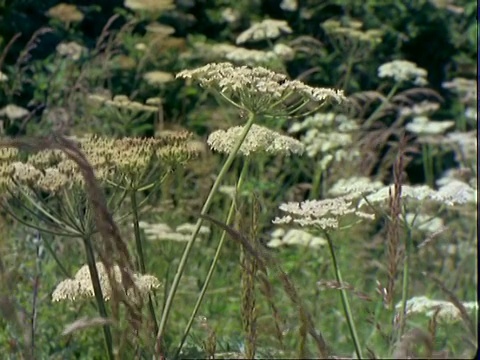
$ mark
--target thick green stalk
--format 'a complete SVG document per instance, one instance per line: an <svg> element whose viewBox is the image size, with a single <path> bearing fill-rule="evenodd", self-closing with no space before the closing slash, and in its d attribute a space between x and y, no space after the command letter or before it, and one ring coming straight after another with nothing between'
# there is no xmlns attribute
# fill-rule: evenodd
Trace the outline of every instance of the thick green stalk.
<svg viewBox="0 0 480 360"><path fill-rule="evenodd" d="M337 281L339 283L342 303L350 333L354 344L356 355L359 360L363 358L360 344L352 314L349 303L348 298L346 291L343 287L343 281L336 257L333 244L331 238L328 233L324 231L325 236L327 240L334 268Z"/></svg>
<svg viewBox="0 0 480 360"><path fill-rule="evenodd" d="M99 315L103 318L107 320L108 316L100 283L98 272L96 265L94 253L92 244L89 237L83 237L83 241L85 248L87 260L93 288L95 297L97 304ZM104 337L106 349L108 355L108 359L112 360L114 359L113 352L113 342L109 324L105 324L103 327Z"/></svg>
<svg viewBox="0 0 480 360"><path fill-rule="evenodd" d="M209 269L203 286L198 297L195 305L188 322L183 334L179 345L177 349L175 357L177 357L181 350L187 337L202 302L211 279L213 275L215 269L227 234L223 229L221 237L214 256L213 260ZM246 158L239 177L236 188L237 193L238 193L242 185L244 179L246 175L249 163L249 158ZM233 219L235 211L235 207L236 203L234 198L231 203L225 223L226 225L230 225Z"/></svg>
<svg viewBox="0 0 480 360"><path fill-rule="evenodd" d="M167 321L178 286L192 248L204 220L200 217L197 221L195 229L184 250L169 292L165 304L159 326L159 329L157 335L157 346L161 345ZM233 162L253 123L255 119L255 115L253 113L249 113L248 119L239 138L236 143L232 151L227 158L220 171L213 185L201 210L201 215L206 215L213 201L213 198L217 191L222 181Z"/></svg>

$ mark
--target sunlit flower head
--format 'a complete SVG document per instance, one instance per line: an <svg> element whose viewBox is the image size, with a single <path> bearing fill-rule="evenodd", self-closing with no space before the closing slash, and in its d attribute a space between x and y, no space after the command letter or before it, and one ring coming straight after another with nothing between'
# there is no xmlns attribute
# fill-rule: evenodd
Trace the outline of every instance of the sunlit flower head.
<svg viewBox="0 0 480 360"><path fill-rule="evenodd" d="M368 177L351 177L346 179L340 179L330 188L329 193L334 196L343 195L359 196L363 194L367 194L377 190L383 187L383 183L380 181L373 181Z"/></svg>
<svg viewBox="0 0 480 360"><path fill-rule="evenodd" d="M280 227L271 233L271 240L267 244L268 247L275 248L285 246L302 246L312 248L318 248L323 246L327 244L327 240L321 237L312 235L306 231L299 229L290 229L286 231Z"/></svg>
<svg viewBox="0 0 480 360"><path fill-rule="evenodd" d="M8 104L0 110L0 117L5 117L9 119L10 120L15 120L20 119L25 117L29 114L28 110L22 107L18 106L14 104Z"/></svg>
<svg viewBox="0 0 480 360"><path fill-rule="evenodd" d="M152 85L157 85L166 83L171 81L175 78L174 77L171 73L160 71L152 71L148 72L143 75L143 79L148 83Z"/></svg>
<svg viewBox="0 0 480 360"><path fill-rule="evenodd" d="M296 80L288 80L286 75L280 74L261 67L250 68L246 66L236 67L229 63L213 63L196 69L183 71L177 74L177 78L191 79L197 81L202 87L214 90L234 106L258 114L265 114L272 115L276 109L281 108L289 114L298 113L303 110L307 104L313 103L319 106L329 101L339 103L346 100L342 91L325 88L314 88ZM291 101L285 110L287 101Z"/></svg>
<svg viewBox="0 0 480 360"><path fill-rule="evenodd" d="M52 294L52 302L67 300L74 301L94 297L94 291L89 269L88 265L84 265L78 270L73 279L67 279L59 283ZM160 287L160 283L157 278L151 275L133 274L133 279L140 295L145 296L151 291ZM112 295L112 289L105 266L101 262L97 262L96 265L100 282L102 293L105 300L109 300ZM114 265L113 270L114 278L118 286L122 287L122 275L118 265ZM132 292L127 292L127 295L132 295Z"/></svg>
<svg viewBox="0 0 480 360"><path fill-rule="evenodd" d="M373 219L375 215L359 211L353 201L353 197L349 195L331 199L315 200L308 200L301 202L292 202L281 204L279 209L288 215L276 218L272 223L281 224L295 223L301 226L316 226L325 229L334 229L339 227L339 219L347 215L355 215L360 218L369 219Z"/></svg>
<svg viewBox="0 0 480 360"><path fill-rule="evenodd" d="M163 241L186 242L190 239L194 231L195 226L194 224L186 223L176 226L178 227L173 228L167 224L163 223L158 223L152 224L142 221L139 224L141 229L144 231L146 238L150 241ZM200 240L203 237L207 237L210 233L210 227L202 225L199 231Z"/></svg>
<svg viewBox="0 0 480 360"><path fill-rule="evenodd" d="M169 10L175 7L174 0L125 0L124 5L125 7L135 11L145 11L158 12L162 11Z"/></svg>
<svg viewBox="0 0 480 360"><path fill-rule="evenodd" d="M406 311L407 315L422 314L429 317L433 317L438 310L437 317L437 321L448 323L453 323L461 320L462 318L460 311L453 303L441 300L433 300L424 296L418 296L407 300ZM471 312L478 309L478 302L464 302L463 305L468 312ZM402 304L398 303L395 308L400 311Z"/></svg>
<svg viewBox="0 0 480 360"><path fill-rule="evenodd" d="M297 140L288 136L282 135L265 127L253 124L246 138L242 144L239 151L242 155L247 156L258 153L277 154L302 154L305 148L303 144ZM210 147L216 151L228 154L232 151L235 144L244 129L240 125L226 130L218 130L209 135L207 142Z"/></svg>
<svg viewBox="0 0 480 360"><path fill-rule="evenodd" d="M280 8L285 11L296 11L298 8L298 1L296 0L282 0L281 5L280 3Z"/></svg>
<svg viewBox="0 0 480 360"><path fill-rule="evenodd" d="M84 47L77 43L73 41L69 42L63 42L57 45L56 50L58 54L74 61L79 60L83 54L87 53L87 48Z"/></svg>
<svg viewBox="0 0 480 360"><path fill-rule="evenodd" d="M292 30L286 21L270 19L266 19L259 23L254 24L248 29L243 32L237 37L236 42L237 44L241 44L250 41L255 41L269 39L273 39L278 37L283 34L288 34L292 32Z"/></svg>
<svg viewBox="0 0 480 360"><path fill-rule="evenodd" d="M65 23L75 23L83 21L84 16L75 5L63 3L61 3L51 8L47 11L47 15L52 18L57 19Z"/></svg>
<svg viewBox="0 0 480 360"><path fill-rule="evenodd" d="M415 116L412 122L406 125L406 129L411 132L420 135L434 135L443 134L447 130L455 125L455 122L451 121L431 121L428 117L424 116Z"/></svg>
<svg viewBox="0 0 480 360"><path fill-rule="evenodd" d="M417 85L422 86L427 84L427 72L424 68L420 68L414 63L409 61L403 60L396 60L389 62L382 65L378 68L378 75L381 79L386 77L393 78L397 82L411 82Z"/></svg>

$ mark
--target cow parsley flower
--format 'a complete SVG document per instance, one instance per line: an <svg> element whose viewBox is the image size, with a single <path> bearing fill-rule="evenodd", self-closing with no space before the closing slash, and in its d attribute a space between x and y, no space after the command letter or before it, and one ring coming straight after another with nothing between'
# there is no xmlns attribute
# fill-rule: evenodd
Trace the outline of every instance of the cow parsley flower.
<svg viewBox="0 0 480 360"><path fill-rule="evenodd" d="M282 108L292 114L300 111L310 102L321 105L328 101L342 102L346 100L342 91L325 88L314 88L296 80L288 80L286 75L280 74L261 67L250 68L246 66L236 67L229 63L212 63L193 70L185 70L177 74L176 78L192 79L198 81L201 86L215 91L222 96L230 103L241 109L257 114L272 115L276 108ZM291 101L290 105L285 109L287 101Z"/></svg>
<svg viewBox="0 0 480 360"><path fill-rule="evenodd" d="M461 314L458 308L451 302L440 300L433 300L425 296L418 296L407 300L406 311L407 315L414 314L422 314L432 318L437 310L437 320L447 323L453 323L462 319ZM467 311L471 311L478 310L478 302L464 302L463 305ZM400 310L402 308L402 304L400 303L396 305L396 309Z"/></svg>
<svg viewBox="0 0 480 360"><path fill-rule="evenodd" d="M454 126L456 122L450 121L431 121L428 117L424 116L417 116L413 118L413 122L407 124L406 127L407 130L413 133L421 135L435 135L442 134L448 129Z"/></svg>
<svg viewBox="0 0 480 360"><path fill-rule="evenodd" d="M89 269L88 265L84 265L78 270L73 279L67 279L59 283L52 294L52 301L55 302L66 300L75 301L81 299L86 299L94 296L94 291ZM142 296L146 295L151 291L160 287L160 283L158 279L151 275L133 274L133 279L137 288ZM96 264L102 292L105 300L110 300L112 293L112 289L105 266L101 262L97 262ZM115 280L120 286L122 282L122 275L118 265L114 265L113 270Z"/></svg>
<svg viewBox="0 0 480 360"><path fill-rule="evenodd" d="M312 248L318 248L323 246L327 244L327 240L321 237L313 235L306 231L299 229L290 229L286 231L280 227L271 233L271 240L267 244L268 247L275 248L283 246L289 246L293 245L296 246L302 246Z"/></svg>
<svg viewBox="0 0 480 360"><path fill-rule="evenodd" d="M288 214L282 217L278 217L272 222L275 224L282 224L295 223L301 226L318 226L323 229L333 229L339 227L339 219L349 214L353 214L361 218L373 219L375 215L362 212L357 210L357 206L352 201L354 197L348 195L331 199L315 200L308 200L301 202L292 202L281 204L279 209Z"/></svg>
<svg viewBox="0 0 480 360"><path fill-rule="evenodd" d="M389 77L394 79L397 82L405 82L410 81L417 85L423 86L427 84L427 72L424 68L420 68L414 63L409 61L403 60L396 60L389 62L382 65L378 68L378 76L381 78Z"/></svg>
<svg viewBox="0 0 480 360"><path fill-rule="evenodd" d="M301 142L291 137L282 135L265 127L253 124L246 138L238 151L245 156L258 153L279 154L302 154L305 148ZM218 130L210 134L207 140L208 145L214 150L220 152L229 154L232 151L233 147L243 130L242 126L238 126L225 130Z"/></svg>
<svg viewBox="0 0 480 360"><path fill-rule="evenodd" d="M266 19L261 22L253 25L248 29L243 32L237 37L236 42L237 44L241 44L250 41L255 41L267 39L273 39L278 37L283 34L290 34L292 30L286 21L270 19Z"/></svg>
<svg viewBox="0 0 480 360"><path fill-rule="evenodd" d="M155 241L162 240L180 242L187 242L191 236L194 231L195 224L186 223L179 225L175 228L173 228L167 224L163 223L159 223L151 224L140 220L139 224L141 229L145 232L146 238L150 241ZM210 233L210 228L202 225L198 233L203 236L208 236Z"/></svg>
<svg viewBox="0 0 480 360"><path fill-rule="evenodd" d="M362 194L367 194L377 190L383 187L383 183L380 181L374 181L373 183L369 177L351 177L346 179L340 179L330 188L329 193L334 196L351 194L349 195L354 196L359 196Z"/></svg>

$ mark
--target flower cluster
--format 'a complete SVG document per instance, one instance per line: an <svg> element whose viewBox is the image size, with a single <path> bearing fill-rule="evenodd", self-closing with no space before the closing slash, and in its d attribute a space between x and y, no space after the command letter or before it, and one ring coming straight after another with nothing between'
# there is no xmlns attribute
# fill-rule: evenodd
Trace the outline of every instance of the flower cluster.
<svg viewBox="0 0 480 360"><path fill-rule="evenodd" d="M420 135L436 135L443 134L447 130L455 125L455 122L451 121L432 121L426 116L415 116L412 121L406 125L406 129L411 132Z"/></svg>
<svg viewBox="0 0 480 360"><path fill-rule="evenodd" d="M174 0L125 0L124 5L125 7L135 11L140 11L159 12L172 9L175 7Z"/></svg>
<svg viewBox="0 0 480 360"><path fill-rule="evenodd" d="M134 101L130 100L127 96L123 95L116 95L111 99L103 95L95 94L91 94L87 97L93 103L99 105L104 105L109 106L115 108L137 112L157 112L159 108L152 106L146 105L139 102Z"/></svg>
<svg viewBox="0 0 480 360"><path fill-rule="evenodd" d="M305 148L302 143L295 139L278 133L265 127L253 124L246 138L238 151L245 156L249 156L256 153L279 154L302 154ZM228 154L232 151L235 144L243 130L242 126L236 126L225 130L218 130L210 134L207 141L208 145L214 150L220 152Z"/></svg>
<svg viewBox="0 0 480 360"><path fill-rule="evenodd" d="M237 44L241 44L250 41L255 41L269 39L273 39L278 37L283 34L290 34L292 30L286 21L270 19L266 19L259 23L254 24L248 29L243 32L237 37L236 42Z"/></svg>
<svg viewBox="0 0 480 360"><path fill-rule="evenodd" d="M350 149L346 152L346 148L352 144L353 140L352 134L358 129L358 124L344 115L328 112L330 113L315 113L314 115L306 117L302 122L293 122L288 131L290 133L303 133L300 139L306 148L306 153L310 158L319 158L319 166L324 170L334 161L338 162L343 161L350 161L358 157L360 153L355 149Z"/></svg>
<svg viewBox="0 0 480 360"><path fill-rule="evenodd" d="M66 300L73 301L90 298L94 297L94 291L89 269L88 265L84 265L78 270L73 279L68 279L64 280L58 284L52 294L52 301L55 302ZM133 280L141 296L145 296L150 292L160 287L160 282L155 276L151 275L133 274ZM109 300L112 295L112 288L105 267L102 262L97 262L96 266L98 273L103 296L105 300ZM122 287L122 275L119 266L115 265L113 268L114 277L118 287ZM127 296L133 296L132 289L127 289Z"/></svg>
<svg viewBox="0 0 480 360"><path fill-rule="evenodd" d="M403 60L396 60L389 62L382 65L378 68L378 76L381 78L389 77L394 79L397 83L410 81L417 85L422 86L427 84L427 72L424 68L419 68L416 64L409 61Z"/></svg>
<svg viewBox="0 0 480 360"><path fill-rule="evenodd" d="M47 11L47 15L52 18L57 19L67 24L81 22L84 17L83 13L74 5L63 3L61 3L51 8Z"/></svg>
<svg viewBox="0 0 480 360"><path fill-rule="evenodd" d="M74 61L79 60L83 54L85 54L88 50L84 47L77 43L73 41L69 42L63 42L57 45L56 50L58 54L67 58Z"/></svg>
<svg viewBox="0 0 480 360"><path fill-rule="evenodd" d="M96 177L101 181L114 182L122 182L126 186L138 185L147 180L145 176L169 171L173 166L182 165L197 154L197 150L190 147L189 142L192 134L185 132L175 132L154 138L127 138L116 139L93 136L88 136L78 140L78 144L95 172ZM14 149L0 149L0 173L4 185L8 184L13 185L12 181L19 186L24 186L54 193L62 189L68 189L75 185L83 185L84 181L82 174L78 170L76 163L59 150L46 150L30 155L25 162L20 162Z"/></svg>
<svg viewBox="0 0 480 360"><path fill-rule="evenodd" d="M168 224L162 223L151 224L147 222L141 221L139 223L140 228L143 229L147 239L151 241L164 240L180 242L187 242L190 238L194 232L195 224L185 223L178 226L174 229L170 226ZM206 226L201 226L199 233L201 235L208 236L210 233L210 229Z"/></svg>
<svg viewBox="0 0 480 360"><path fill-rule="evenodd" d="M417 296L419 297L414 297L408 300L406 308L407 315L416 314L422 314L431 317L437 312L437 320L448 323L452 323L461 320L461 314L459 309L451 302L439 300L433 300L424 296ZM478 302L464 302L463 305L466 310L471 312L478 309ZM402 304L400 303L396 305L396 309L400 311Z"/></svg>
<svg viewBox="0 0 480 360"><path fill-rule="evenodd" d="M312 248L318 248L323 246L327 244L327 240L321 237L313 235L303 230L297 229L290 229L287 231L281 228L278 228L271 233L271 240L267 244L268 247L275 248L283 246L302 246Z"/></svg>
<svg viewBox="0 0 480 360"><path fill-rule="evenodd" d="M212 63L193 70L185 70L177 74L177 78L192 79L198 81L201 86L217 91L237 107L256 113L271 113L276 107L284 105L286 101L300 98L290 110L294 111L303 108L306 103L313 102L320 105L331 99L339 103L345 100L343 92L331 89L310 87L299 81L289 81L286 75L273 72L262 67L251 68L246 66L236 67L229 63Z"/></svg>
<svg viewBox="0 0 480 360"><path fill-rule="evenodd" d="M144 80L151 85L157 85L166 83L171 81L175 78L174 77L171 73L160 71L151 71L144 74L143 77Z"/></svg>
<svg viewBox="0 0 480 360"><path fill-rule="evenodd" d="M14 104L9 104L0 109L0 117L5 117L11 121L20 119L25 117L29 114L28 110L22 107L18 106Z"/></svg>
<svg viewBox="0 0 480 360"><path fill-rule="evenodd" d="M288 215L276 218L272 223L281 224L295 223L301 226L317 226L323 229L334 229L339 227L339 220L346 215L355 215L360 218L373 219L375 215L359 211L357 206L354 203L355 196L347 195L335 198L319 200L308 200L301 202L292 202L281 204L279 209Z"/></svg>
<svg viewBox="0 0 480 360"><path fill-rule="evenodd" d="M267 51L250 49L235 46L227 43L211 44L201 42L197 42L193 44L194 50L188 57L197 57L199 54L203 59L207 59L211 61L224 60L224 59L235 63L253 66L265 64L271 65L273 63L294 59L295 50L284 44L275 44L272 49Z"/></svg>

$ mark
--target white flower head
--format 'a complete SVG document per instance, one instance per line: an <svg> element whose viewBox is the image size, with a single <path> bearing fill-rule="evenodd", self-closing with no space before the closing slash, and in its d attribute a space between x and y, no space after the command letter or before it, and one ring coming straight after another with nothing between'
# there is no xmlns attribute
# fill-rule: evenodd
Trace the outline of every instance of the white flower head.
<svg viewBox="0 0 480 360"><path fill-rule="evenodd" d="M313 248L318 248L323 246L327 244L327 242L324 238L313 235L306 231L298 229L289 229L286 233L283 229L279 228L271 233L271 239L266 246L273 248L284 246L288 246L292 245L297 246L301 246Z"/></svg>
<svg viewBox="0 0 480 360"><path fill-rule="evenodd" d="M437 310L437 320L447 323L453 323L462 319L461 314L459 309L451 302L439 300L433 300L424 296L419 296L408 299L406 309L407 315L414 314L422 314L431 318ZM478 310L478 302L464 302L463 305L467 311L471 311ZM398 303L396 306L396 310L401 310L402 304Z"/></svg>
<svg viewBox="0 0 480 360"><path fill-rule="evenodd" d="M85 54L88 50L84 47L77 43L72 41L73 42L63 42L57 45L56 50L58 54L74 61L79 60L83 54Z"/></svg>
<svg viewBox="0 0 480 360"><path fill-rule="evenodd" d="M392 78L397 82L405 82L410 81L417 85L422 86L427 84L427 72L424 68L420 68L414 63L409 61L403 60L396 60L389 62L382 65L378 68L378 76L381 78L389 77Z"/></svg>
<svg viewBox="0 0 480 360"><path fill-rule="evenodd" d="M298 8L298 1L296 0L282 0L281 5L280 3L280 8L285 11L291 11L289 12L296 11Z"/></svg>
<svg viewBox="0 0 480 360"><path fill-rule="evenodd" d="M442 186L430 197L435 201L442 202L450 206L457 204L474 203L477 197L476 190L472 188L467 184L462 181L453 179Z"/></svg>
<svg viewBox="0 0 480 360"><path fill-rule="evenodd" d="M292 30L286 21L270 19L266 19L261 22L253 25L248 29L243 32L238 36L236 40L236 44L240 44L244 43L248 41L255 41L269 39L273 39L278 37L283 34L288 34L292 32Z"/></svg>
<svg viewBox="0 0 480 360"><path fill-rule="evenodd" d="M55 302L65 300L69 300L74 301L78 299L84 299L94 297L94 291L89 269L88 265L84 265L76 272L74 279L67 279L59 283L52 294L52 301ZM141 295L145 295L149 292L160 287L160 283L157 278L151 275L133 274L133 280ZM108 275L104 265L100 262L96 262L96 266L103 296L105 300L109 300L112 294L112 290ZM113 265L113 278L118 284L122 284L122 276L121 271L118 265Z"/></svg>
<svg viewBox="0 0 480 360"><path fill-rule="evenodd" d="M374 181L373 183L369 177L350 177L352 178L342 179L339 180L330 188L329 193L335 196L341 195L345 195L349 194L353 196L359 196L362 194L367 194L377 190L383 187L383 183L380 181Z"/></svg>
<svg viewBox="0 0 480 360"><path fill-rule="evenodd" d="M407 199L422 200L430 198L436 192L427 185L414 186L406 185L402 185L401 192L401 199ZM395 185L389 185L383 187L372 193L366 196L366 200L362 199L360 200L359 207L366 205L368 200L368 203L387 203L391 195L393 198L395 195Z"/></svg>
<svg viewBox="0 0 480 360"><path fill-rule="evenodd" d="M317 226L323 229L331 229L338 228L340 218L346 215L353 214L361 218L368 218L372 219L373 215L358 211L356 206L353 203L353 197L349 195L331 199L315 200L308 200L301 202L292 202L281 204L279 209L288 214L280 218L276 218L272 223L281 224L295 223L301 226Z"/></svg>
<svg viewBox="0 0 480 360"><path fill-rule="evenodd" d="M405 217L405 221L409 226L427 234L432 235L438 233L444 229L445 229L444 224L442 219L437 217L433 217L425 214L421 214L407 213Z"/></svg>
<svg viewBox="0 0 480 360"><path fill-rule="evenodd" d="M144 232L147 239L151 241L160 241L158 240L167 241L182 242L186 242L190 239L195 227L193 224L185 223L178 226L174 229L165 223L161 223L151 224L143 221L139 222L140 227ZM204 236L208 236L210 233L210 229L206 226L202 226L199 231L199 235Z"/></svg>
<svg viewBox="0 0 480 360"><path fill-rule="evenodd" d="M185 70L177 74L176 78L192 79L197 81L203 87L215 90L232 104L240 108L257 114L262 113L271 114L278 107L285 109L286 100L295 100L295 108L289 109L292 113L310 102L320 105L330 100L340 103L346 100L342 91L324 88L313 88L297 80L289 81L286 75L277 73L262 67L251 68L246 66L236 67L229 63L212 63L193 70Z"/></svg>
<svg viewBox="0 0 480 360"><path fill-rule="evenodd" d="M171 81L175 78L174 77L171 73L160 71L152 71L148 72L143 75L143 79L148 83L152 85L157 85L166 83Z"/></svg>
<svg viewBox="0 0 480 360"><path fill-rule="evenodd" d="M0 82L6 82L8 80L8 76L7 75L0 71Z"/></svg>
<svg viewBox="0 0 480 360"><path fill-rule="evenodd" d="M245 156L249 156L256 153L279 154L283 154L287 155L291 153L296 154L302 154L305 148L301 142L293 138L278 133L265 127L253 124L246 138L240 148L239 152ZM227 154L231 152L236 142L243 130L242 126L237 126L225 130L218 130L210 134L207 140L208 144L213 150Z"/></svg>
<svg viewBox="0 0 480 360"><path fill-rule="evenodd" d="M15 120L23 118L29 114L28 110L22 107L18 106L14 104L8 104L0 110L0 116L4 116L10 120Z"/></svg>
<svg viewBox="0 0 480 360"><path fill-rule="evenodd" d="M428 117L424 116L417 116L413 118L413 122L407 124L406 127L407 130L413 133L421 135L434 135L443 134L447 130L456 124L452 121L431 121Z"/></svg>
<svg viewBox="0 0 480 360"><path fill-rule="evenodd" d="M405 117L410 116L425 115L429 115L436 111L440 108L440 104L435 102L426 101L422 101L422 102L412 105L414 106L401 107L399 111L400 115Z"/></svg>

